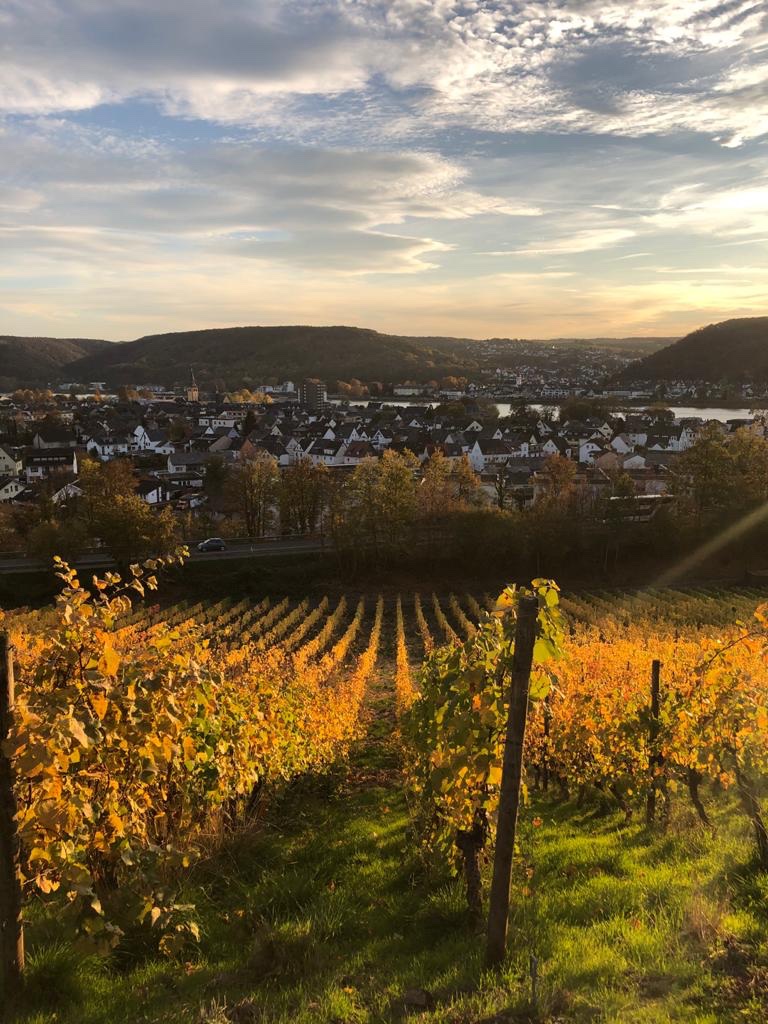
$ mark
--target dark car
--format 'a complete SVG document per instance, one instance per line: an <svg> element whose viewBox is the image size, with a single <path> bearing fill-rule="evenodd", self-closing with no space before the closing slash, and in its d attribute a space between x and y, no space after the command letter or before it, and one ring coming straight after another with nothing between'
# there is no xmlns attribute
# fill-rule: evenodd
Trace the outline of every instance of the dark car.
<svg viewBox="0 0 768 1024"><path fill-rule="evenodd" d="M196 549L201 552L224 551L226 550L226 543L222 538L212 537L199 542Z"/></svg>

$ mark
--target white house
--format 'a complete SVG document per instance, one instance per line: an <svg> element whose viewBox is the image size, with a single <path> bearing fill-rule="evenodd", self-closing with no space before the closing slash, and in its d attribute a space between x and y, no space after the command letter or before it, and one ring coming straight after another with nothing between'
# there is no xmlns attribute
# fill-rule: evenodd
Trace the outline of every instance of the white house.
<svg viewBox="0 0 768 1024"><path fill-rule="evenodd" d="M581 443L580 442L578 460L581 463L592 463L598 454L604 450L602 445L593 440L589 440Z"/></svg>
<svg viewBox="0 0 768 1024"><path fill-rule="evenodd" d="M148 505L159 505L169 500L169 493L167 487L162 481L156 480L146 480L140 482L136 491Z"/></svg>
<svg viewBox="0 0 768 1024"><path fill-rule="evenodd" d="M25 488L25 484L16 476L4 476L0 478L0 502L5 502L10 501L17 497Z"/></svg>
<svg viewBox="0 0 768 1024"><path fill-rule="evenodd" d="M329 466L335 466L342 465L347 446L341 441L333 441L317 440L312 442L304 452L304 456L309 458L315 464L321 464Z"/></svg>
<svg viewBox="0 0 768 1024"><path fill-rule="evenodd" d="M499 465L506 464L512 456L511 446L506 442L492 439L478 439L470 449L468 455L470 463L475 471L481 473L488 465Z"/></svg>
<svg viewBox="0 0 768 1024"><path fill-rule="evenodd" d="M615 452L619 454L628 454L634 450L634 446L626 434L618 434L611 440L610 445Z"/></svg>
<svg viewBox="0 0 768 1024"><path fill-rule="evenodd" d="M0 445L0 476L19 476L23 469L23 460L6 447Z"/></svg>
<svg viewBox="0 0 768 1024"><path fill-rule="evenodd" d="M25 461L25 473L27 481L31 483L45 479L54 473L64 472L76 475L78 471L77 451L73 448L28 450Z"/></svg>
<svg viewBox="0 0 768 1024"><path fill-rule="evenodd" d="M102 461L108 461L112 459L130 454L134 451L133 440L131 436L122 436L100 435L89 438L86 443L87 452Z"/></svg>

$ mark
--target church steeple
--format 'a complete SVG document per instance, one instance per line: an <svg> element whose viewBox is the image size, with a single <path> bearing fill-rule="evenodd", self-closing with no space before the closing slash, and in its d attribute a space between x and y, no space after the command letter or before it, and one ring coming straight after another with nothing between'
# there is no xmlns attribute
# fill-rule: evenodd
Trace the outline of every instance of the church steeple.
<svg viewBox="0 0 768 1024"><path fill-rule="evenodd" d="M190 367L190 383L187 388L186 393L187 401L197 403L199 400L199 390L192 367Z"/></svg>

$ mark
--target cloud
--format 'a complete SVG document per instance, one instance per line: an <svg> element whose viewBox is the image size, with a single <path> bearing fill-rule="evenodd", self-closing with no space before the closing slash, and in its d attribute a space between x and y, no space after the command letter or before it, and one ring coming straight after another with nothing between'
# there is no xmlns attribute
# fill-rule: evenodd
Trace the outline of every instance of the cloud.
<svg viewBox="0 0 768 1024"><path fill-rule="evenodd" d="M560 238L536 244L524 249L506 250L497 250L481 254L495 256L558 255L578 254L612 247L635 236L635 232L631 230L624 230L617 228L600 229L579 231Z"/></svg>
<svg viewBox="0 0 768 1024"><path fill-rule="evenodd" d="M0 0L4 61L0 70L0 245L8 257L0 266L1 305L10 322L50 333L59 317L70 334L81 309L82 331L121 337L154 329L223 322L354 321L400 330L473 334L572 333L578 323L598 334L637 331L714 319L719 309L763 311L765 276L759 272L768 223L764 136L768 131L768 23L760 0L340 0L42 0Z"/></svg>
<svg viewBox="0 0 768 1024"><path fill-rule="evenodd" d="M0 160L11 175L24 175L28 188L12 186L0 190L0 232L5 250L87 262L124 249L126 259L147 258L148 247L180 254L195 249L204 252L351 273L414 273L432 268L431 254L451 251L451 245L413 229L420 222L437 223L492 214L532 217L537 211L464 188L465 168L434 153L365 151L216 142L182 151L142 145L133 150L108 135L78 129L68 135L62 124L41 122L35 132L8 130L0 136Z"/></svg>
<svg viewBox="0 0 768 1024"><path fill-rule="evenodd" d="M509 131L597 131L628 135L678 131L681 125L717 136L726 146L768 133L766 42L768 33L762 5L751 0L725 5L707 0L694 6L681 0L561 3L556 0L468 0L231 0L225 5L195 0L39 0L4 0L0 24L8 53L0 81L4 110L23 113L75 110L147 96L168 113L281 132L352 132L404 137L453 126ZM323 102L330 97L337 102L331 117Z"/></svg>
<svg viewBox="0 0 768 1024"><path fill-rule="evenodd" d="M757 237L768 232L768 175L764 175L737 187L712 190L700 184L675 189L663 197L658 213L649 218L649 222L655 226L667 230L683 231L710 235L715 232L721 239L731 236Z"/></svg>

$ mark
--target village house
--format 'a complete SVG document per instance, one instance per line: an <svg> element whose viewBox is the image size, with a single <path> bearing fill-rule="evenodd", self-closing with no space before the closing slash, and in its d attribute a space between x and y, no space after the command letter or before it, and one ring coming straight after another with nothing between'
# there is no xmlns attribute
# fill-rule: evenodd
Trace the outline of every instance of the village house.
<svg viewBox="0 0 768 1024"><path fill-rule="evenodd" d="M68 474L77 475L78 469L77 449L69 448L29 449L25 454L25 472L27 483L33 483L46 479L55 474Z"/></svg>

